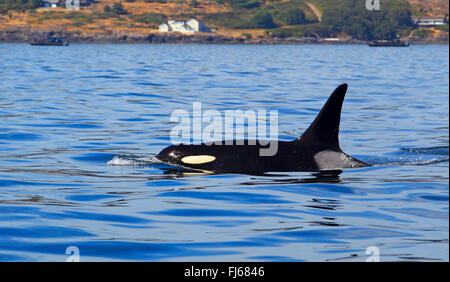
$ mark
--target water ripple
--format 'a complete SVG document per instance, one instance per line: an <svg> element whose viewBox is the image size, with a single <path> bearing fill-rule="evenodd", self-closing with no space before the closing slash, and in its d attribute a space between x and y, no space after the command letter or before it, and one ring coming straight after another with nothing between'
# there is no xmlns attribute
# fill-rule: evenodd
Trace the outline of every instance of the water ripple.
<svg viewBox="0 0 450 282"><path fill-rule="evenodd" d="M0 44L1 67L0 96L0 261L64 261L66 248L73 245L79 248L82 261L186 261L366 261L366 247L379 247L381 261L448 261L449 138L448 129L448 46L413 46L401 51L395 48L372 49L367 46L269 45L90 45L74 44L63 48L38 48L25 44ZM155 154L170 144L171 114L176 109L192 111L192 102L201 102L203 108L224 111L228 109L278 109L279 140L293 140L307 128L332 90L344 81L350 84L342 112L339 143L344 151L375 166L366 168L322 173L271 173L255 176L236 174L204 174L167 165L155 159Z"/></svg>

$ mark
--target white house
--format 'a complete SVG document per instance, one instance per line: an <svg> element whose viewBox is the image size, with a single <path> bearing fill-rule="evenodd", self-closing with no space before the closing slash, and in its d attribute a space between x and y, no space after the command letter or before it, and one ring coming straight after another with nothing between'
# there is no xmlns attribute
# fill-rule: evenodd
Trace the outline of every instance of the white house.
<svg viewBox="0 0 450 282"><path fill-rule="evenodd" d="M162 32L168 32L169 30L169 25L165 23L163 23L159 25L159 31Z"/></svg>
<svg viewBox="0 0 450 282"><path fill-rule="evenodd" d="M162 32L168 32L170 31L175 32L186 33L187 34L199 32L210 32L210 29L208 28L200 21L192 18L186 21L184 20L168 20L168 22L167 23L163 23L159 25L159 31Z"/></svg>
<svg viewBox="0 0 450 282"><path fill-rule="evenodd" d="M445 25L447 24L446 21L445 17L441 18L430 18L413 17L411 20L413 24L421 26L432 26Z"/></svg>
<svg viewBox="0 0 450 282"><path fill-rule="evenodd" d="M41 3L43 7L57 8L56 7L58 6L59 0L42 0Z"/></svg>

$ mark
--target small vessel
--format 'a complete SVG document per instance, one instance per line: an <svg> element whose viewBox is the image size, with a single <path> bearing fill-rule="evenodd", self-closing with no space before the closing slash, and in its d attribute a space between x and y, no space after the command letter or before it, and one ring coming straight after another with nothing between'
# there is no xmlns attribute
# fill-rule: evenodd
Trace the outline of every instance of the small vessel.
<svg viewBox="0 0 450 282"><path fill-rule="evenodd" d="M375 40L369 43L368 45L371 47L408 47L410 43L402 41L398 39L393 39L395 40Z"/></svg>
<svg viewBox="0 0 450 282"><path fill-rule="evenodd" d="M43 39L30 41L31 46L32 45L39 46L65 46L69 45L69 42L64 40L61 38L47 38Z"/></svg>

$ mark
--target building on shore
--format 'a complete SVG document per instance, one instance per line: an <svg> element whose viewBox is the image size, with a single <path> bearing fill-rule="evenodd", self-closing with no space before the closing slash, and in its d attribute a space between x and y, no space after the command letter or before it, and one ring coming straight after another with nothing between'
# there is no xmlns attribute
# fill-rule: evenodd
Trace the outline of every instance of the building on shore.
<svg viewBox="0 0 450 282"><path fill-rule="evenodd" d="M60 0L41 0L41 6L49 8L57 8L59 4Z"/></svg>
<svg viewBox="0 0 450 282"><path fill-rule="evenodd" d="M446 20L446 17L438 18L432 18L416 17L412 17L411 20L413 24L420 26L437 26L444 25L448 24Z"/></svg>
<svg viewBox="0 0 450 282"><path fill-rule="evenodd" d="M211 32L211 30L202 22L196 19L190 18L192 19L186 20L168 20L168 22L167 23L163 23L159 25L159 31L162 32L178 32L182 33L189 34L200 32Z"/></svg>

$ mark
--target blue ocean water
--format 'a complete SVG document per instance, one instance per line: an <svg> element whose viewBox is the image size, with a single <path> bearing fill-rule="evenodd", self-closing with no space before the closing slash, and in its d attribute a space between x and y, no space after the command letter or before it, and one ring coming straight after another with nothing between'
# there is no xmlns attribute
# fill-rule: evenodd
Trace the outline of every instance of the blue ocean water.
<svg viewBox="0 0 450 282"><path fill-rule="evenodd" d="M65 47L42 47L23 44L0 44L0 261L66 261L69 246L77 247L81 261L365 261L370 257L366 252L371 245L379 249L379 261L448 261L449 213L449 47L444 45L414 46L407 48L371 48L367 46L273 45L73 45ZM153 156L170 143L171 113L177 109L192 111L192 102L201 102L204 109L223 111L230 109L278 109L280 139L293 140L308 126L334 88L344 82L350 84L341 118L340 143L344 151L375 166L368 168L345 170L340 175L323 175L299 172L256 176L233 174L202 174L182 173L156 161Z"/></svg>

